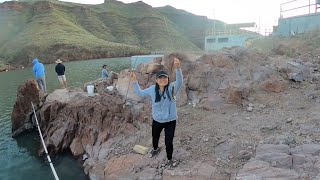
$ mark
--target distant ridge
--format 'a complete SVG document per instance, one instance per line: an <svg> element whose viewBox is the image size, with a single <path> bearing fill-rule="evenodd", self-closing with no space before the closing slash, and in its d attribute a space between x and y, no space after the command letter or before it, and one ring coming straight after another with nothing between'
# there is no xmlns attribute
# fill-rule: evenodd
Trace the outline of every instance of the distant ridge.
<svg viewBox="0 0 320 180"><path fill-rule="evenodd" d="M18 1L11 1L0 3L0 21L1 25L0 38L0 64L11 63L9 64L30 65L32 57L37 57L46 63L53 63L57 58L69 60L73 60L114 57L129 56L139 54L145 54L156 51L202 51L206 33L212 26L213 21L203 16L198 16L185 11L176 9L170 6L155 8L141 1L128 4L119 1L111 0L105 0L104 4L94 5L87 5L65 2L54 0L22 0ZM216 21L216 28L222 28L224 23L220 21Z"/></svg>

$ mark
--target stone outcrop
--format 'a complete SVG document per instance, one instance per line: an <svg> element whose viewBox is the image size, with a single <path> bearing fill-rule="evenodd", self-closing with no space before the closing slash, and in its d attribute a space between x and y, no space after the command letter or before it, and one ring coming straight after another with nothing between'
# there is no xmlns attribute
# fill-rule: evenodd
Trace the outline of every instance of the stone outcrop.
<svg viewBox="0 0 320 180"><path fill-rule="evenodd" d="M181 179L211 179L215 180L222 179L229 179L230 175L221 173L211 164L198 161L198 162L193 161L185 164L179 164L179 166L173 169L168 168L166 162L166 154L164 150L155 158L151 159L145 155L130 154L112 158L108 162L104 170L104 179L116 179L120 177L124 179L162 179L166 180ZM178 162L187 156L188 156L187 152L181 149L178 149L173 152L174 157Z"/></svg>
<svg viewBox="0 0 320 180"><path fill-rule="evenodd" d="M48 95L38 112L41 127L48 150L53 154L60 153L69 149L75 157L82 157L84 161L84 171L93 179L137 178L154 179L174 179L178 178L211 179L229 179L231 174L221 174L214 163L194 162L183 163L173 170L167 169L165 151L161 152L157 158L151 160L145 155L132 154L132 147L138 142L143 142L145 146L150 146L146 134L150 134L151 110L150 101L139 97L134 94L129 70L124 70L118 74L111 74L109 78L105 80L101 79L87 83L83 88L67 90L59 89ZM203 55L195 61L180 53L171 54L147 64L141 64L134 70L140 85L142 89L154 84L155 79L154 74L161 69L167 70L170 75L170 82L175 81L175 72L173 68L173 57L178 57L181 61L184 78L184 83L178 96L178 105L183 106L189 103L206 110L218 109L227 103L241 105L249 99L251 94L259 90L272 92L281 92L285 90L288 82L280 76L279 71L274 67L266 63L266 57L262 54L239 48L233 48L226 51ZM293 152L300 153L299 148L295 151L287 145L262 145L257 148L255 159L250 160L237 175L237 179L245 179L251 177L260 177L271 178L270 172L276 177L294 179L301 172L293 167L303 168L308 160L303 159L295 165ZM14 129L24 128L25 124L31 124L30 120L25 121L29 115L30 108L25 111L20 111L19 116L22 121L17 121ZM179 163L189 156L188 151L176 148L173 156ZM241 149L236 156L245 161L253 156L253 150ZM224 145L221 139L222 144L217 144L213 150L216 156L229 149L231 153L231 145ZM96 90L94 95L88 95L85 88L87 84L93 84ZM310 154L317 157L317 151L311 151L319 147L313 146L307 153L303 150L302 154ZM316 177L315 172L309 177ZM21 88L27 92L31 89ZM114 86L111 90L105 87ZM16 109L22 109L20 104ZM33 95L30 99L36 99ZM313 161L313 167L317 166Z"/></svg>
<svg viewBox="0 0 320 180"><path fill-rule="evenodd" d="M252 91L261 90L266 90L272 92L281 92L285 90L287 86L287 82L282 78L277 70L266 64L267 57L260 53L252 52L242 48L233 48L228 51L206 54L202 56L194 62L187 56L177 53L166 56L161 60L158 59L148 64L140 64L135 71L139 83L142 89L154 84L155 79L154 75L158 70L163 69L167 70L170 74L170 80L174 81L175 75L172 66L172 57L178 57L181 61L184 78L184 83L178 96L179 100L177 105L182 106L189 103L204 109L210 110L220 108L226 103L236 104L240 105L247 100ZM122 95L126 96L130 99L138 102L142 100L133 93L133 87L128 85L130 81L129 76L129 71L124 71L120 73L117 88Z"/></svg>
<svg viewBox="0 0 320 180"><path fill-rule="evenodd" d="M97 156L99 152L93 152L93 146L99 146L118 133L126 132L135 128L132 125L133 119L136 119L140 112L132 112L131 109L124 105L125 102L122 96L115 91L108 93L102 92L93 96L88 96L87 92L79 91L74 91L70 92L64 89L56 90L48 96L46 101L40 111L41 127L44 132L46 143L52 153L59 153L69 148L73 154L77 156L86 153L91 157Z"/></svg>
<svg viewBox="0 0 320 180"><path fill-rule="evenodd" d="M41 100L44 95L44 94L40 92L36 82L35 80L27 80L26 82L18 87L17 97L16 102L13 108L11 116L12 128L12 136L16 136L23 132L23 131L32 129L33 125L31 121L31 117L33 113L31 102L37 107L38 104L40 104Z"/></svg>
<svg viewBox="0 0 320 180"><path fill-rule="evenodd" d="M311 76L311 73L309 69L303 64L299 62L295 62L291 61L281 67L280 72L284 74L282 75L287 79L293 80L297 82L301 82L303 81L310 80Z"/></svg>
<svg viewBox="0 0 320 180"><path fill-rule="evenodd" d="M316 144L306 144L292 148L287 145L279 144L281 145L266 144L262 144L257 147L256 154L255 158L253 158L237 173L236 180L255 179L266 179L270 178L277 179L290 179L294 180L307 179L320 179L320 158L319 154L320 150L320 145Z"/></svg>
<svg viewBox="0 0 320 180"><path fill-rule="evenodd" d="M188 74L188 73L192 66L191 60L187 57L181 54L172 54L167 56L163 59L158 59L148 64L139 64L134 71L137 77L137 81L139 82L141 89L145 89L145 88L155 84L155 76L156 72L160 70L164 70L168 71L169 75L170 82L175 81L175 71L173 67L173 57L178 57L180 60L182 65L182 69L184 77L184 82ZM129 70L125 70L120 73L117 85L117 90L130 101L134 101L140 103L146 103L143 98L141 98L134 94L133 89L133 83L130 79L130 74ZM187 104L188 99L187 95L186 86L185 83L181 88L177 96L178 100L177 102L178 106L181 106Z"/></svg>

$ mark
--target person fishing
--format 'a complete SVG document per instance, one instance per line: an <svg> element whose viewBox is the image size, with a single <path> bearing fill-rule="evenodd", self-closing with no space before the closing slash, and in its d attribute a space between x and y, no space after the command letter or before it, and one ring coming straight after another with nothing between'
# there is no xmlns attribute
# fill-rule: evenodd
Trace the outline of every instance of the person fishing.
<svg viewBox="0 0 320 180"><path fill-rule="evenodd" d="M176 96L181 87L183 83L183 77L182 72L180 66L180 60L174 57L174 61L173 65L176 70L176 81L170 83L169 74L165 71L161 70L156 73L156 77L155 84L143 90L141 90L135 75L132 71L131 74L131 80L133 83L134 88L134 92L139 96L144 97L151 97L152 103L152 138L153 148L150 152L149 158L156 156L160 152L160 148L158 147L160 135L163 128L165 132L165 143L168 162L167 165L170 167L176 167L176 162L172 159L173 149L173 141L176 125L177 115L176 100Z"/></svg>
<svg viewBox="0 0 320 180"><path fill-rule="evenodd" d="M40 90L45 93L47 93L46 87L45 74L45 68L43 64L39 62L40 61L36 58L34 58L32 62L33 64L33 66L32 71L36 79L36 81Z"/></svg>
<svg viewBox="0 0 320 180"><path fill-rule="evenodd" d="M67 83L65 73L65 66L63 65L61 60L59 59L58 59L54 62L56 63L55 70L58 76L58 79L60 83L61 87L66 88L67 88Z"/></svg>
<svg viewBox="0 0 320 180"><path fill-rule="evenodd" d="M107 69L106 70L107 65L105 63L102 67L101 74L101 78L103 79L107 79L109 75Z"/></svg>

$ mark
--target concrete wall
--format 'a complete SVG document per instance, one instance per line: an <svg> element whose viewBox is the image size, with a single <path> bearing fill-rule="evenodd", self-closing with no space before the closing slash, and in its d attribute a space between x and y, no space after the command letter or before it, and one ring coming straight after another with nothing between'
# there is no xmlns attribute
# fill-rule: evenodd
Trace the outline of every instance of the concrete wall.
<svg viewBox="0 0 320 180"><path fill-rule="evenodd" d="M283 36L287 37L296 34L302 34L308 31L316 30L320 28L320 13L314 13L316 14L305 15L287 18L283 18L278 20L278 26L274 32L273 31L273 35L279 36Z"/></svg>
<svg viewBox="0 0 320 180"><path fill-rule="evenodd" d="M240 46L245 46L246 40L252 38L255 36L242 34L243 35L224 35L206 36L205 39L205 49L207 52L221 49L225 47Z"/></svg>

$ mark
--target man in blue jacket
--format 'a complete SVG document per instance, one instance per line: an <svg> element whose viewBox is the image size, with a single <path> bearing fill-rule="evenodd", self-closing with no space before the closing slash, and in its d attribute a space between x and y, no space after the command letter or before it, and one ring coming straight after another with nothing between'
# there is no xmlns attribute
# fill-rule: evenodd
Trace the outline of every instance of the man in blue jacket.
<svg viewBox="0 0 320 180"><path fill-rule="evenodd" d="M101 76L102 79L107 79L108 77L108 72L106 68L107 66L105 63L102 67Z"/></svg>
<svg viewBox="0 0 320 180"><path fill-rule="evenodd" d="M45 69L43 64L39 62L40 61L36 58L34 58L32 64L33 62L33 73L35 77L39 87L39 89L45 93L47 93L46 89L45 76Z"/></svg>

